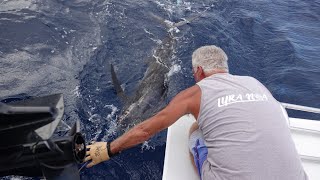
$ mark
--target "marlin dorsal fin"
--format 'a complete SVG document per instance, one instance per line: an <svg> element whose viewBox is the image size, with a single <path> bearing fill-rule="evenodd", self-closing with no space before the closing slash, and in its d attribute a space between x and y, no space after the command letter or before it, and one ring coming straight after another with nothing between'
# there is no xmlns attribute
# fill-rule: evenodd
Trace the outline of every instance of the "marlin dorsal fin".
<svg viewBox="0 0 320 180"><path fill-rule="evenodd" d="M121 99L123 102L128 99L127 98L127 97L124 92L118 79L113 66L111 63L111 70L112 82L117 94Z"/></svg>

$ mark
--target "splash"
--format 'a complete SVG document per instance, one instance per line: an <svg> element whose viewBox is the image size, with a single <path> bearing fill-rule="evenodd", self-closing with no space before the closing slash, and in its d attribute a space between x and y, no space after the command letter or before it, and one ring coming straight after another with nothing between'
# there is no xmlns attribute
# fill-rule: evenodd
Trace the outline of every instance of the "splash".
<svg viewBox="0 0 320 180"><path fill-rule="evenodd" d="M142 145L141 148L141 152L143 152L143 151L152 149L153 151L155 148L156 147L151 145L150 146L149 141L145 141Z"/></svg>
<svg viewBox="0 0 320 180"><path fill-rule="evenodd" d="M174 64L170 69L170 71L168 73L168 77L170 77L175 74L181 71L181 66L177 64Z"/></svg>
<svg viewBox="0 0 320 180"><path fill-rule="evenodd" d="M74 96L79 98L81 95L80 91L79 90L80 86L78 85L77 85L74 90L71 91L71 92Z"/></svg>
<svg viewBox="0 0 320 180"><path fill-rule="evenodd" d="M117 107L112 104L110 105L105 105L104 108L107 108L111 110L111 114L110 112L105 118L107 126L108 124L108 129L107 129L105 134L103 138L102 137L102 141L106 141L109 139L107 138L116 134L116 130L118 125L117 120L117 118L116 113L120 110Z"/></svg>

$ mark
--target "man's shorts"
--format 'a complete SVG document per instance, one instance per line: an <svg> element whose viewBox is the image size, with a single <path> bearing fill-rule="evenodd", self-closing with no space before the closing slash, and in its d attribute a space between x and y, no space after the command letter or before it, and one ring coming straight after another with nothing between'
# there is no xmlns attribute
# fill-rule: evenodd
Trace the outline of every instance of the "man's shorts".
<svg viewBox="0 0 320 180"><path fill-rule="evenodd" d="M197 130L193 132L190 136L189 141L189 149L190 151L193 155L195 164L197 168L199 174L201 179L201 172L203 163L207 158L208 151L206 146L204 143L204 139L202 134L200 130L198 128Z"/></svg>

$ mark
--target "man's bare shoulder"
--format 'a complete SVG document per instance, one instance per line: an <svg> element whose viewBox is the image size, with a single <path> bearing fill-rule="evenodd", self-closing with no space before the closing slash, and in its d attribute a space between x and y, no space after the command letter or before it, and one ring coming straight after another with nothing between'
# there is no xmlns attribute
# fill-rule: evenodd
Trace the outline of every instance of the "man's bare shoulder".
<svg viewBox="0 0 320 180"><path fill-rule="evenodd" d="M190 113L197 117L199 112L200 107L201 95L201 90L199 86L198 85L194 85L194 86L188 88L180 92L174 99L173 103L175 104L179 104L182 106L186 107L186 113Z"/></svg>
<svg viewBox="0 0 320 180"><path fill-rule="evenodd" d="M179 95L185 98L194 98L194 96L200 93L201 95L201 90L199 86L198 85L194 85L182 91L177 95Z"/></svg>

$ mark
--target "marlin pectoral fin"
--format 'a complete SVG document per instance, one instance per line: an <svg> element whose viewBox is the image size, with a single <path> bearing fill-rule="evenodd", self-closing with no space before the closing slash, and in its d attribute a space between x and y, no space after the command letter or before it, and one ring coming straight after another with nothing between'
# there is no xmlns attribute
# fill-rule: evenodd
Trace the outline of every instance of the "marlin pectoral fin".
<svg viewBox="0 0 320 180"><path fill-rule="evenodd" d="M111 63L111 70L112 82L116 91L117 94L124 102L127 98L127 96L125 95L123 90L117 77L113 66Z"/></svg>
<svg viewBox="0 0 320 180"><path fill-rule="evenodd" d="M166 20L150 12L149 11L149 15L155 19L157 21L163 25L167 28L169 28L169 29L174 27L174 25L173 27L174 23L168 20Z"/></svg>
<svg viewBox="0 0 320 180"><path fill-rule="evenodd" d="M159 22L162 23L166 20L162 18L150 12L149 11L149 15Z"/></svg>
<svg viewBox="0 0 320 180"><path fill-rule="evenodd" d="M188 24L202 16L202 12L201 14L196 15L186 19L182 19L184 20L174 24L175 27L184 26L182 25Z"/></svg>
<svg viewBox="0 0 320 180"><path fill-rule="evenodd" d="M202 16L202 15L206 10L196 15L186 19L182 19L184 20L177 23L174 23L168 20L166 20L150 12L149 15L159 22L165 26L170 29L175 28L182 26L186 24L188 24Z"/></svg>

